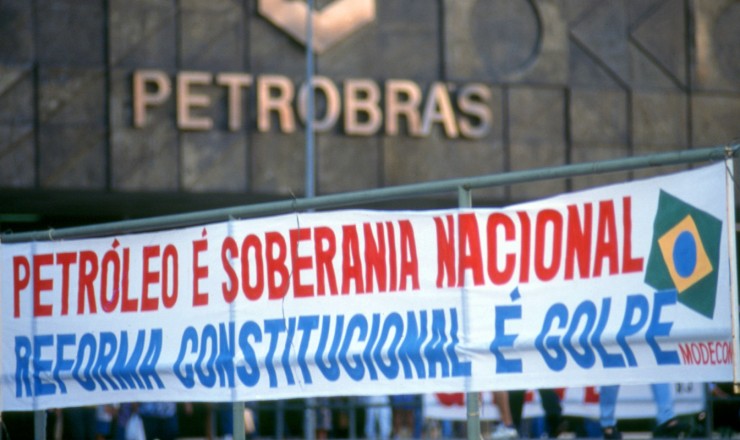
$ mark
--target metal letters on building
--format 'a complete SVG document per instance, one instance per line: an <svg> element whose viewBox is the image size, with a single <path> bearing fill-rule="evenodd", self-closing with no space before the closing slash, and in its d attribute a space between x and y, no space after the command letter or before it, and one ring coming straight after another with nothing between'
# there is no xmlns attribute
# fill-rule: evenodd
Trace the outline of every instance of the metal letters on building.
<svg viewBox="0 0 740 440"><path fill-rule="evenodd" d="M317 133L328 132L338 128L347 136L371 136L379 134L393 136L405 134L414 137L428 137L437 126L446 138L481 139L490 133L493 120L491 87L482 83L454 84L436 81L424 87L408 79L390 79L380 82L365 78L348 78L338 84L325 76L317 76L310 81L318 96L325 104L323 114L314 116L314 128ZM298 122L306 123L308 83L296 84L286 76L274 74L253 75L246 72L225 72L181 71L172 75L160 70L138 69L132 75L133 127L146 127L148 110L164 105L174 97L177 129L199 131L227 128L231 131L242 130L245 119L243 112L245 102L256 102L256 127L259 132L270 132L275 121L279 133L295 133ZM311 11L306 1L284 0L258 0L259 13L300 42L306 44L307 19L312 19L314 51L321 53L376 18L376 0L336 0L319 11ZM227 127L216 127L211 108L224 104L211 102L216 88L224 89L227 113ZM254 94L254 101L245 97L250 88Z"/></svg>

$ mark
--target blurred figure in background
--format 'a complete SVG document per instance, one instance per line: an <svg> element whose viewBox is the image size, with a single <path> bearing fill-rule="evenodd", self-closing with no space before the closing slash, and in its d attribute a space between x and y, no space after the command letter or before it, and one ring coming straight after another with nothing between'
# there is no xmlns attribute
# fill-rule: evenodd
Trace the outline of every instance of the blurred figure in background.
<svg viewBox="0 0 740 440"><path fill-rule="evenodd" d="M363 403L366 405L365 410L365 438L375 440L389 440L391 435L392 415L389 396L380 395L378 396L367 396L363 398Z"/></svg>
<svg viewBox="0 0 740 440"><path fill-rule="evenodd" d="M506 391L495 391L493 394L493 402L499 411L500 421L492 433L491 438L496 440L507 439L515 439L519 437L517 429L515 428L509 402L509 393Z"/></svg>
<svg viewBox="0 0 740 440"><path fill-rule="evenodd" d="M651 386L657 409L656 420L657 426L653 432L653 438L676 438L685 436L690 430L689 426L677 418L674 411L674 402L671 384L665 383L651 384ZM616 418L615 411L620 385L611 385L609 386L601 386L599 402L600 404L600 422L602 429L602 434L605 439L621 439L622 435L616 426Z"/></svg>
<svg viewBox="0 0 740 440"><path fill-rule="evenodd" d="M393 395L391 398L393 417L393 434L394 438L412 438L414 434L415 421L414 412L416 404L415 396L410 394L400 394L398 395Z"/></svg>

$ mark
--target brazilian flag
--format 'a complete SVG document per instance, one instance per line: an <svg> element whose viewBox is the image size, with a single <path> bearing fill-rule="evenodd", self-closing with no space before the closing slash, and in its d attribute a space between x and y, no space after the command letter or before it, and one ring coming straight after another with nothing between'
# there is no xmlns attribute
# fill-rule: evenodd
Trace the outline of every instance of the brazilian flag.
<svg viewBox="0 0 740 440"><path fill-rule="evenodd" d="M713 315L716 298L717 279L722 222L715 217L684 202L661 190L659 198L658 208L654 223L652 244L646 271L645 282L657 290L676 290L678 302L711 319Z"/></svg>

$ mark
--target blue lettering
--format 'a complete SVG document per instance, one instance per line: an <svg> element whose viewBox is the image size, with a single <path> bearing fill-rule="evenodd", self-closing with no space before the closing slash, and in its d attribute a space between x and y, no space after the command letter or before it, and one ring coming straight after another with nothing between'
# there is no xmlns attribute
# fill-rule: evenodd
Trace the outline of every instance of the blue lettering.
<svg viewBox="0 0 740 440"><path fill-rule="evenodd" d="M16 336L15 341L16 371L15 379L16 381L16 397L22 397L24 389L25 387L25 394L28 396L32 395L30 379L30 362L32 350L30 338L22 336Z"/></svg>
<svg viewBox="0 0 740 440"><path fill-rule="evenodd" d="M147 389L153 389L150 378L154 380L159 388L164 388L164 386L156 371L156 367L162 348L162 329L152 329L150 343L139 370Z"/></svg>
<svg viewBox="0 0 740 440"><path fill-rule="evenodd" d="M201 335L201 340L199 353L195 365L195 372L200 383L206 387L211 388L216 385L216 372L214 367L215 361L218 355L217 348L218 344L216 328L213 325L209 324L203 328ZM210 357L206 360L206 355L210 352Z"/></svg>
<svg viewBox="0 0 740 440"><path fill-rule="evenodd" d="M411 362L418 377L422 379L426 378L426 372L424 360L421 354L422 346L427 336L427 312L423 309L420 313L420 318L421 324L418 326L415 314L410 310L407 315L407 328L406 335L399 351L399 356L403 369L405 379L413 378L413 372L411 368Z"/></svg>
<svg viewBox="0 0 740 440"><path fill-rule="evenodd" d="M337 322L333 342L329 352L325 360L324 353L327 343L331 317L327 315L323 317L322 322L321 335L318 347L316 352L315 359L316 364L324 376L331 381L336 381L339 377L340 371L337 359L337 354L342 337L344 325L344 315L337 315L336 320Z"/></svg>
<svg viewBox="0 0 740 440"><path fill-rule="evenodd" d="M303 316L299 317L298 327L303 333L300 344L297 360L306 384L312 384L312 378L307 364L306 357L309 345L311 332L317 328L318 328L319 318L315 315L310 316Z"/></svg>
<svg viewBox="0 0 740 440"><path fill-rule="evenodd" d="M91 371L93 367L97 349L97 342L94 336L89 333L85 333L80 339L76 361L72 374L73 378L85 389L92 392L95 388L95 383L91 376ZM81 377L80 372L84 363L85 355L88 351L87 364L84 369Z"/></svg>
<svg viewBox="0 0 740 440"><path fill-rule="evenodd" d="M229 322L228 327L223 323L219 323L219 350L216 362L216 371L218 375L220 388L225 386L234 387L234 371L235 343L235 326L234 322Z"/></svg>
<svg viewBox="0 0 740 440"><path fill-rule="evenodd" d="M554 371L560 371L564 369L567 361L567 358L563 349L561 348L558 336L547 336L553 324L553 322L557 317L558 323L558 328L561 329L565 327L568 319L568 311L565 305L561 303L556 303L550 307L545 317L542 329L535 341L535 345L537 349L541 354L548 367ZM549 350L552 350L555 354L551 355Z"/></svg>
<svg viewBox="0 0 740 440"><path fill-rule="evenodd" d="M265 320L264 328L266 333L270 334L270 342L268 352L265 361L265 368L267 369L269 381L269 386L273 388L277 387L277 376L273 360L277 347L278 337L279 333L284 332L286 329L285 323L283 319L274 319L272 320Z"/></svg>
<svg viewBox="0 0 740 440"><path fill-rule="evenodd" d="M367 366L368 373L371 380L377 380L378 376L371 356L372 350L377 340L380 328L380 314L376 313L372 315L372 322L370 331L370 335L364 350L362 356Z"/></svg>
<svg viewBox="0 0 740 440"><path fill-rule="evenodd" d="M398 376L399 368L399 364L396 352L403 335L403 319L399 314L394 312L389 315L385 320L376 346L373 351L373 358L380 371L386 378L393 379ZM386 355L388 359L388 363L386 366L382 355L384 345L388 339L391 328L394 328L394 334L390 345L387 350Z"/></svg>
<svg viewBox="0 0 740 440"><path fill-rule="evenodd" d="M67 389L65 384L61 377L62 373L71 372L74 364L73 359L68 359L64 357L65 346L74 346L76 343L76 338L74 334L59 334L56 339L56 357L57 359L54 370L53 375L62 394L67 394Z"/></svg>
<svg viewBox="0 0 740 440"><path fill-rule="evenodd" d="M580 367L588 369L592 367L595 363L595 355L593 350L588 344L588 336L593 329L595 324L597 311L594 303L590 301L583 301L576 309L572 316L570 326L563 339L563 345ZM585 317L586 321L585 325L578 340L583 350L582 355L571 342L575 333L579 328L582 317Z"/></svg>
<svg viewBox="0 0 740 440"><path fill-rule="evenodd" d="M139 375L137 370L137 366L142 356L146 334L145 330L139 330L134 348L130 359L126 363L126 357L128 353L128 340L126 336L126 332L122 332L122 338L119 345L119 353L112 371L113 375L118 381L122 389L135 388L144 389L144 384Z"/></svg>
<svg viewBox="0 0 740 440"><path fill-rule="evenodd" d="M106 391L108 388L105 381L107 381L115 391L119 389L117 385L108 374L107 371L108 366L114 359L117 349L118 343L115 334L111 332L102 332L100 335L100 348L95 366L93 367L94 376L97 380L102 390Z"/></svg>
<svg viewBox="0 0 740 440"><path fill-rule="evenodd" d="M181 368L187 351L188 344L191 347L189 352L194 353L198 351L198 335L196 330L191 325L185 329L182 337L180 350L173 367L173 371L175 375L185 387L189 389L194 387L195 383L194 378L194 371L192 365L188 363L184 365L184 373Z"/></svg>
<svg viewBox="0 0 740 440"><path fill-rule="evenodd" d="M239 344L247 366L251 367L249 372L245 366L238 366L236 370L240 381L247 386L253 386L257 384L259 379L260 373L256 354L249 342L248 338L251 336L254 341L258 343L262 341L262 334L259 325L252 321L249 321L242 325L239 334Z"/></svg>
<svg viewBox="0 0 740 440"><path fill-rule="evenodd" d="M445 316L443 310L436 309L432 311L432 336L430 340L426 345L424 349L424 354L429 362L429 378L436 378L436 365L440 364L441 377L449 377L449 367L446 356L444 354L444 345L447 343L445 329Z"/></svg>
<svg viewBox="0 0 740 440"><path fill-rule="evenodd" d="M34 382L34 391L35 395L50 395L56 393L56 386L52 383L43 382L40 378L47 375L43 373L52 372L52 361L48 360L42 360L41 351L43 347L51 347L53 344L53 335L38 335L34 337L33 358L34 372L33 376Z"/></svg>
<svg viewBox="0 0 740 440"><path fill-rule="evenodd" d="M591 338L591 345L595 348L601 359L602 363L605 368L620 368L625 366L624 358L620 354L610 353L607 352L601 341L602 336L607 324L610 312L611 298L604 298L602 301L602 309L598 323L594 332Z"/></svg>
<svg viewBox="0 0 740 440"><path fill-rule="evenodd" d="M351 365L347 357L348 353L355 331L359 330L358 341L364 341L367 335L368 327L366 318L360 314L356 314L349 320L342 345L339 352L339 361L352 379L359 382L364 376L364 368L361 357L358 353L351 356L355 366Z"/></svg>
<svg viewBox="0 0 740 440"><path fill-rule="evenodd" d="M510 305L508 306L495 306L494 322L495 336L490 346L490 350L496 358L496 373L522 373L522 362L520 358L514 359L507 359L501 351L501 348L512 348L518 335L516 334L507 334L505 331L505 324L507 320L514 319L521 319L521 305Z"/></svg>
<svg viewBox="0 0 740 440"><path fill-rule="evenodd" d="M293 317L288 320L288 326L287 339L284 348L281 360L288 385L294 385L295 381L290 363L290 348L292 347L294 334L295 334L295 318Z"/></svg>
<svg viewBox="0 0 740 440"><path fill-rule="evenodd" d="M645 325L648 315L649 307L647 298L638 294L627 296L626 309L622 324L617 334L617 341L624 352L629 366L636 366L637 364L635 357L627 341L627 337L634 335ZM639 311L640 314L636 322L632 323L636 311Z"/></svg>
<svg viewBox="0 0 740 440"><path fill-rule="evenodd" d="M667 305L672 305L676 303L677 292L674 290L657 292L654 298L654 306L650 323L646 332L646 340L652 349L658 365L675 365L680 364L679 354L674 350L663 351L656 340L656 337L662 337L669 336L673 322L661 322L660 317L662 308Z"/></svg>

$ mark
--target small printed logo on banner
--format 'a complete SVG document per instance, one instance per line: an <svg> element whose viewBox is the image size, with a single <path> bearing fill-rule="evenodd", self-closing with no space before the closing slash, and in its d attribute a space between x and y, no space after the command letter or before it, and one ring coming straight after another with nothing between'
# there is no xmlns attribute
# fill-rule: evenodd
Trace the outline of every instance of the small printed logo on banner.
<svg viewBox="0 0 740 440"><path fill-rule="evenodd" d="M717 286L717 273L722 222L713 216L661 190L659 198L658 209L654 223L653 240L646 272L645 282L658 290L675 290L678 294L678 301L696 312L709 318L713 318Z"/></svg>

